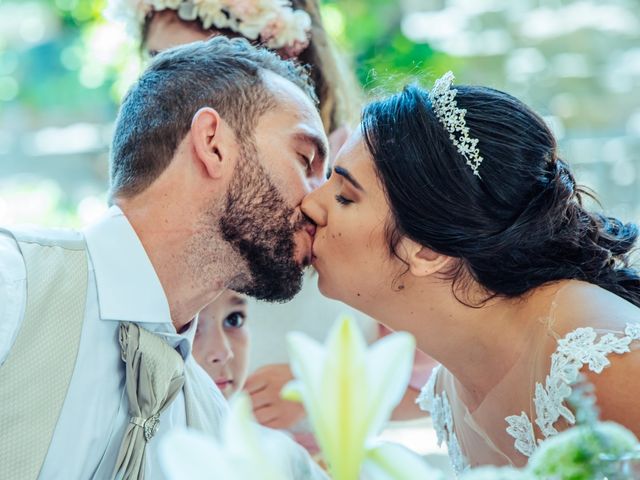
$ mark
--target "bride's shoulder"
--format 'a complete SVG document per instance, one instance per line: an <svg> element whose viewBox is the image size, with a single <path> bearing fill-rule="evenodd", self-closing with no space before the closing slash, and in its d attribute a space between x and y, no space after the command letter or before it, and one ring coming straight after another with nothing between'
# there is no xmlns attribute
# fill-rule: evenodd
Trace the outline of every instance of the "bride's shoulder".
<svg viewBox="0 0 640 480"><path fill-rule="evenodd" d="M554 332L554 336L561 338L581 328L591 328L597 331L603 331L623 333L629 324L640 323L640 308L615 294L601 287L585 282L574 280L564 280L556 284L547 295L549 324Z"/></svg>
<svg viewBox="0 0 640 480"><path fill-rule="evenodd" d="M640 411L637 407L637 399L640 395L640 378L637 374L640 369L640 309L615 294L589 283L574 281L566 281L555 290L550 311L555 348L556 362L570 365L574 363L594 387L602 418L616 421L632 429L636 435L640 434Z"/></svg>

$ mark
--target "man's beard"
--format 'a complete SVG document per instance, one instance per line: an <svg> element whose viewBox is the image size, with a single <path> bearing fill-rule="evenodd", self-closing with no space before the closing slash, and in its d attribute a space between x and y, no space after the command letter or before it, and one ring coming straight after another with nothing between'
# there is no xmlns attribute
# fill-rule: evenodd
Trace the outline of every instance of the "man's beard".
<svg viewBox="0 0 640 480"><path fill-rule="evenodd" d="M247 263L250 271L249 280L238 285L232 283L229 288L259 299L275 302L281 302L289 300L301 290L303 268L295 261L295 234L305 222L301 219L293 225L292 220L294 210L289 207L261 164L255 148L245 147L229 185L225 209L220 218L219 225L222 238L230 244Z"/></svg>

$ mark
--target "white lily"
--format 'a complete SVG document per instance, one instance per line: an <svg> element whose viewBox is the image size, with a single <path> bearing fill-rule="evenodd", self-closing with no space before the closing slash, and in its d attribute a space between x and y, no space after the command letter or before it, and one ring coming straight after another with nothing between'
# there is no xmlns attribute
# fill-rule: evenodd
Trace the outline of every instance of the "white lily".
<svg viewBox="0 0 640 480"><path fill-rule="evenodd" d="M364 462L389 461L388 450L373 449L373 441L404 394L410 377L415 345L413 337L407 333L396 333L386 337L368 347L355 322L349 318L342 318L332 328L324 346L301 334L291 333L288 337L290 360L295 379L283 388L283 398L304 403L317 440L334 480L353 480L358 478Z"/></svg>
<svg viewBox="0 0 640 480"><path fill-rule="evenodd" d="M283 455L287 447L278 441L287 437L269 437L269 441L265 442L264 431L254 420L252 416L248 397L242 394L232 403L229 415L225 421L220 441L195 431L187 430L176 430L170 433L164 438L160 447L160 455L163 471L169 480L209 480L213 478L219 478L227 480L244 480L252 478L258 478L266 480L280 480L292 477L287 473L286 460Z"/></svg>
<svg viewBox="0 0 640 480"><path fill-rule="evenodd" d="M430 466L420 457L402 445L384 442L367 450L365 459L362 470L362 477L368 480L414 480L418 479L431 480L445 480L444 474L440 471Z"/></svg>

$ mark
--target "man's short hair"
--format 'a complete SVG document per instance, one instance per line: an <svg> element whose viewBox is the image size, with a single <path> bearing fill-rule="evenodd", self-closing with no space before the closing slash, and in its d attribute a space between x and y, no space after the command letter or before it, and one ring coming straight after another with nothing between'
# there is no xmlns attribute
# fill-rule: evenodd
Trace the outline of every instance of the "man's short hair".
<svg viewBox="0 0 640 480"><path fill-rule="evenodd" d="M317 100L306 69L280 57L267 49L254 47L242 38L230 39L221 36L171 49L157 55L136 83L125 96L116 122L110 157L111 196L131 197L145 190L169 165L178 146L190 129L193 117L200 108L207 106L215 109L230 126L240 140L250 140L257 122L261 115L278 104L264 84L261 72L270 71L281 76L297 85L317 104Z"/></svg>

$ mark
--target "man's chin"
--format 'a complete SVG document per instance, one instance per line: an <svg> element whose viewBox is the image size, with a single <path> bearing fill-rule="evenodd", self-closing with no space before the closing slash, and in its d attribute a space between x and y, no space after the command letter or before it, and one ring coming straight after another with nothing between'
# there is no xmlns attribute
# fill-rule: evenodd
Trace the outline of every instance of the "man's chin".
<svg viewBox="0 0 640 480"><path fill-rule="evenodd" d="M303 270L301 267L295 276L292 271L286 278L277 278L273 276L263 277L242 288L233 288L235 290L245 294L258 300L274 303L284 303L290 301L299 293L302 288L303 282Z"/></svg>

